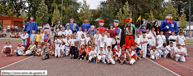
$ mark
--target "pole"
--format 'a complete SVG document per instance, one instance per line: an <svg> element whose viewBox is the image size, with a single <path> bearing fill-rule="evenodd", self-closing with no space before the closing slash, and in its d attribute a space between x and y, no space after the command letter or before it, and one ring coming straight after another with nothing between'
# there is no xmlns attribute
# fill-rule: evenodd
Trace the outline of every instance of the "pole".
<svg viewBox="0 0 193 76"><path fill-rule="evenodd" d="M63 5L63 0L62 0L61 11L61 26L62 24L62 17Z"/></svg>
<svg viewBox="0 0 193 76"><path fill-rule="evenodd" d="M189 35L190 33L190 28L191 16L191 0L189 0ZM189 37L190 39L190 34Z"/></svg>

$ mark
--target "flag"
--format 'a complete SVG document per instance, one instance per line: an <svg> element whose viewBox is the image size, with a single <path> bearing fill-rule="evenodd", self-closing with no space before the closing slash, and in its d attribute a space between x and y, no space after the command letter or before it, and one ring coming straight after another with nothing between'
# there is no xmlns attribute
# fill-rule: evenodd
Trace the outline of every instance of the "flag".
<svg viewBox="0 0 193 76"><path fill-rule="evenodd" d="M136 21L137 23L140 19L141 21L141 16L140 15Z"/></svg>

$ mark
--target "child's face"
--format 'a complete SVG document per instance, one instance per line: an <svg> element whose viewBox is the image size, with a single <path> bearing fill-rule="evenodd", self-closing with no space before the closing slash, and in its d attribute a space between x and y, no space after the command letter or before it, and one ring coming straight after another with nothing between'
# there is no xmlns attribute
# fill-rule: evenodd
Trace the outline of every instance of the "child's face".
<svg viewBox="0 0 193 76"><path fill-rule="evenodd" d="M173 43L170 43L170 46L173 46Z"/></svg>
<svg viewBox="0 0 193 76"><path fill-rule="evenodd" d="M83 28L79 28L79 31L83 30L81 29Z"/></svg>
<svg viewBox="0 0 193 76"><path fill-rule="evenodd" d="M84 35L80 36L83 38L84 38Z"/></svg>
<svg viewBox="0 0 193 76"><path fill-rule="evenodd" d="M108 51L112 50L110 49L112 48L108 47Z"/></svg>
<svg viewBox="0 0 193 76"><path fill-rule="evenodd" d="M100 47L100 51L104 50L103 49L103 47Z"/></svg>
<svg viewBox="0 0 193 76"><path fill-rule="evenodd" d="M97 29L96 33L99 34L99 31Z"/></svg>
<svg viewBox="0 0 193 76"><path fill-rule="evenodd" d="M69 29L69 26L67 26L67 29Z"/></svg>
<svg viewBox="0 0 193 76"><path fill-rule="evenodd" d="M33 41L32 44L33 45L36 43Z"/></svg>
<svg viewBox="0 0 193 76"><path fill-rule="evenodd" d="M32 33L35 34L35 31L33 29Z"/></svg>
<svg viewBox="0 0 193 76"><path fill-rule="evenodd" d="M172 31L172 35L175 35L174 31L173 33Z"/></svg>
<svg viewBox="0 0 193 76"><path fill-rule="evenodd" d="M38 34L40 34L39 30L37 33Z"/></svg>
<svg viewBox="0 0 193 76"><path fill-rule="evenodd" d="M143 38L147 37L145 36L147 35L143 34Z"/></svg>
<svg viewBox="0 0 193 76"><path fill-rule="evenodd" d="M138 46L139 45L135 45L136 49Z"/></svg>
<svg viewBox="0 0 193 76"><path fill-rule="evenodd" d="M87 34L87 37L89 37L89 34Z"/></svg>
<svg viewBox="0 0 193 76"><path fill-rule="evenodd" d="M86 32L87 32L87 29L83 30Z"/></svg>
<svg viewBox="0 0 193 76"><path fill-rule="evenodd" d="M157 50L155 49L151 49L155 52Z"/></svg>
<svg viewBox="0 0 193 76"><path fill-rule="evenodd" d="M93 47L91 49L93 52L95 48Z"/></svg>

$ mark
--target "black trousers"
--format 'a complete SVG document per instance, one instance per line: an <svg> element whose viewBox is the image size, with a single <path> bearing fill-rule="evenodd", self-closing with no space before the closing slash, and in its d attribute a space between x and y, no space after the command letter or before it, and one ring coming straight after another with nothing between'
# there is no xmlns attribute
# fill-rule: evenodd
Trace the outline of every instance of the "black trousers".
<svg viewBox="0 0 193 76"><path fill-rule="evenodd" d="M73 55L74 55L74 59L78 58L78 54L79 52L77 47L71 46L70 50L70 54Z"/></svg>
<svg viewBox="0 0 193 76"><path fill-rule="evenodd" d="M168 39L171 34L167 33L169 34L164 34L166 38L166 42L168 46L169 44L169 43Z"/></svg>
<svg viewBox="0 0 193 76"><path fill-rule="evenodd" d="M86 52L85 52L81 54L79 58L80 59L84 59L85 55L86 57Z"/></svg>

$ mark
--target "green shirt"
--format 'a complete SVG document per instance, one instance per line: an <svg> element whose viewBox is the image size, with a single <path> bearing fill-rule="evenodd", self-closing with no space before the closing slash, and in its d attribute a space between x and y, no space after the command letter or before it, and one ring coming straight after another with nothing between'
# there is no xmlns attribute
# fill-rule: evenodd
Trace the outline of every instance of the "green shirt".
<svg viewBox="0 0 193 76"><path fill-rule="evenodd" d="M48 48L51 52L52 48L51 47L47 48L47 46L44 46L43 49L44 53L49 51L48 50Z"/></svg>

